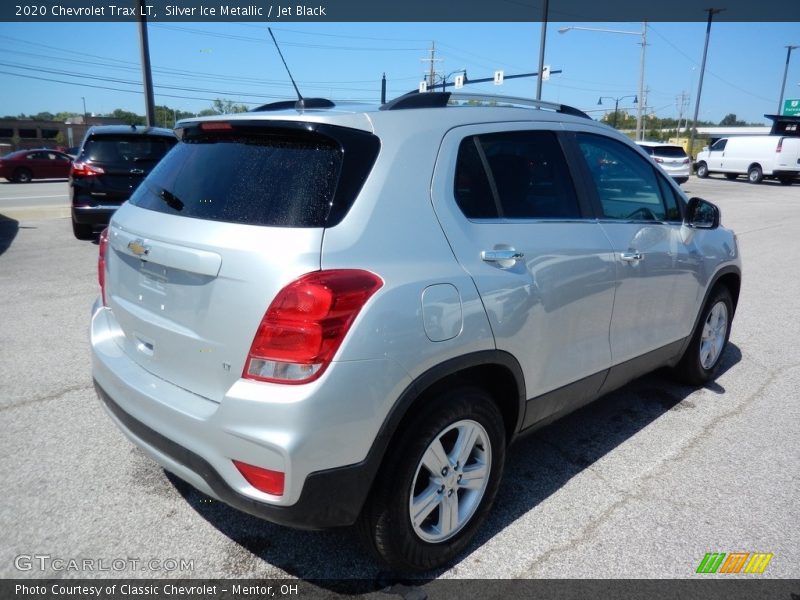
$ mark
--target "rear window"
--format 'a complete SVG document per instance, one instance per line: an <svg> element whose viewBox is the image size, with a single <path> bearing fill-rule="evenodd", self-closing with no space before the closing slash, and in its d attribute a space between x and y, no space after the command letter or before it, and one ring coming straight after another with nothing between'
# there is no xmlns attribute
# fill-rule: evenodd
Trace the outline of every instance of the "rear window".
<svg viewBox="0 0 800 600"><path fill-rule="evenodd" d="M654 155L659 157L674 158L686 158L687 156L685 152L682 147L678 146L660 146L658 147L653 147L652 150Z"/></svg>
<svg viewBox="0 0 800 600"><path fill-rule="evenodd" d="M372 149L364 155L360 151L364 145L359 143L350 154L350 168L344 168L342 144L327 136L302 130L262 129L256 132L251 128L246 131L186 135L176 148L161 161L131 198L130 202L139 207L164 213L215 221L279 227L320 227L336 224L329 219L335 212L337 222L348 209L374 161L378 147L376 138ZM359 161L360 153L366 160Z"/></svg>
<svg viewBox="0 0 800 600"><path fill-rule="evenodd" d="M162 136L151 136L141 135L131 136L120 135L116 136L104 136L90 137L84 145L81 159L101 163L117 164L124 163L156 163L177 143L177 139L172 139Z"/></svg>

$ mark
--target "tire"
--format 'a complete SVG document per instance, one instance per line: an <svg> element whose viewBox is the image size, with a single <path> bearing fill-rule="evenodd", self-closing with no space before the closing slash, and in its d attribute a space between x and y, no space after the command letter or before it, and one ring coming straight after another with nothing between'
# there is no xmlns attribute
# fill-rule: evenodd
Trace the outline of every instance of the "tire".
<svg viewBox="0 0 800 600"><path fill-rule="evenodd" d="M700 162L696 168L696 173L697 177L702 178L707 178L709 174L708 165L704 162Z"/></svg>
<svg viewBox="0 0 800 600"><path fill-rule="evenodd" d="M705 305L696 329L689 344L675 370L676 377L684 383L696 386L701 386L715 378L719 368L721 358L728 343L733 313L733 304L731 295L727 287L721 286L713 291Z"/></svg>
<svg viewBox="0 0 800 600"><path fill-rule="evenodd" d="M76 223L73 219L72 223L72 227L74 236L79 240L90 240L94 238L93 227L89 224L84 224Z"/></svg>
<svg viewBox="0 0 800 600"><path fill-rule="evenodd" d="M457 386L431 398L397 435L385 457L371 494L357 524L358 533L367 547L397 573L410 573L424 571L445 565L462 552L475 534L493 503L502 475L506 444L503 418L492 398L479 387ZM462 484L470 472L471 485ZM459 447L465 440L469 446L459 452ZM419 517L413 521L415 508Z"/></svg>
<svg viewBox="0 0 800 600"><path fill-rule="evenodd" d="M725 176L728 180L736 180L738 177L738 175L734 173L726 173Z"/></svg>
<svg viewBox="0 0 800 600"><path fill-rule="evenodd" d="M763 174L762 169L757 165L749 167L747 175L749 183L757 184L761 183L763 179Z"/></svg>
<svg viewBox="0 0 800 600"><path fill-rule="evenodd" d="M25 168L19 168L14 172L13 179L14 181L20 183L30 183L33 179L31 171Z"/></svg>

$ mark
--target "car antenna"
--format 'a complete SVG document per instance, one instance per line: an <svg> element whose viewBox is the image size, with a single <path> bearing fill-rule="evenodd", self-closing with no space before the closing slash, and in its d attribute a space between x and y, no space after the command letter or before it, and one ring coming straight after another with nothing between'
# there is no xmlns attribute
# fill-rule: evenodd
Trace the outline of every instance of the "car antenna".
<svg viewBox="0 0 800 600"><path fill-rule="evenodd" d="M292 84L298 97L298 101L295 107L301 110L305 108L305 104L304 99L301 94L294 80L287 64L284 58L274 35L270 27L268 27L268 31L271 37L286 70L288 74Z"/></svg>

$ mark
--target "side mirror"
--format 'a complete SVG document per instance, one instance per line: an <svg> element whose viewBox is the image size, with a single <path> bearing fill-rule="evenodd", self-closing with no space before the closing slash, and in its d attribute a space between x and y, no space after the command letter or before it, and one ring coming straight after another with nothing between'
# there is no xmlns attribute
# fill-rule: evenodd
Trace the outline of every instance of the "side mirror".
<svg viewBox="0 0 800 600"><path fill-rule="evenodd" d="M716 229L720 224L720 211L718 207L712 203L698 197L693 197L688 202L687 209L686 224L692 228L701 229Z"/></svg>

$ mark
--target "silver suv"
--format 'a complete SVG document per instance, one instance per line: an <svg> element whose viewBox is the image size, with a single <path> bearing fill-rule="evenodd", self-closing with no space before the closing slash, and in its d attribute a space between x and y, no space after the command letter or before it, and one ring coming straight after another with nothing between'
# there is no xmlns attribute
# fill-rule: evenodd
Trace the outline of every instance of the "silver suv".
<svg viewBox="0 0 800 600"><path fill-rule="evenodd" d="M740 288L740 259L734 234L720 226L718 208L702 199L690 199L629 140L570 107L502 98L463 97L441 92L406 95L379 108L337 107L325 102L269 105L247 114L186 120L177 124L178 142L115 215L100 241L100 296L93 310L91 337L95 386L110 416L125 434L163 467L212 497L274 522L306 529L355 525L369 547L397 571L427 570L447 563L464 550L488 512L498 490L508 443L653 369L668 365L686 382L699 385L714 377L728 339Z"/></svg>

